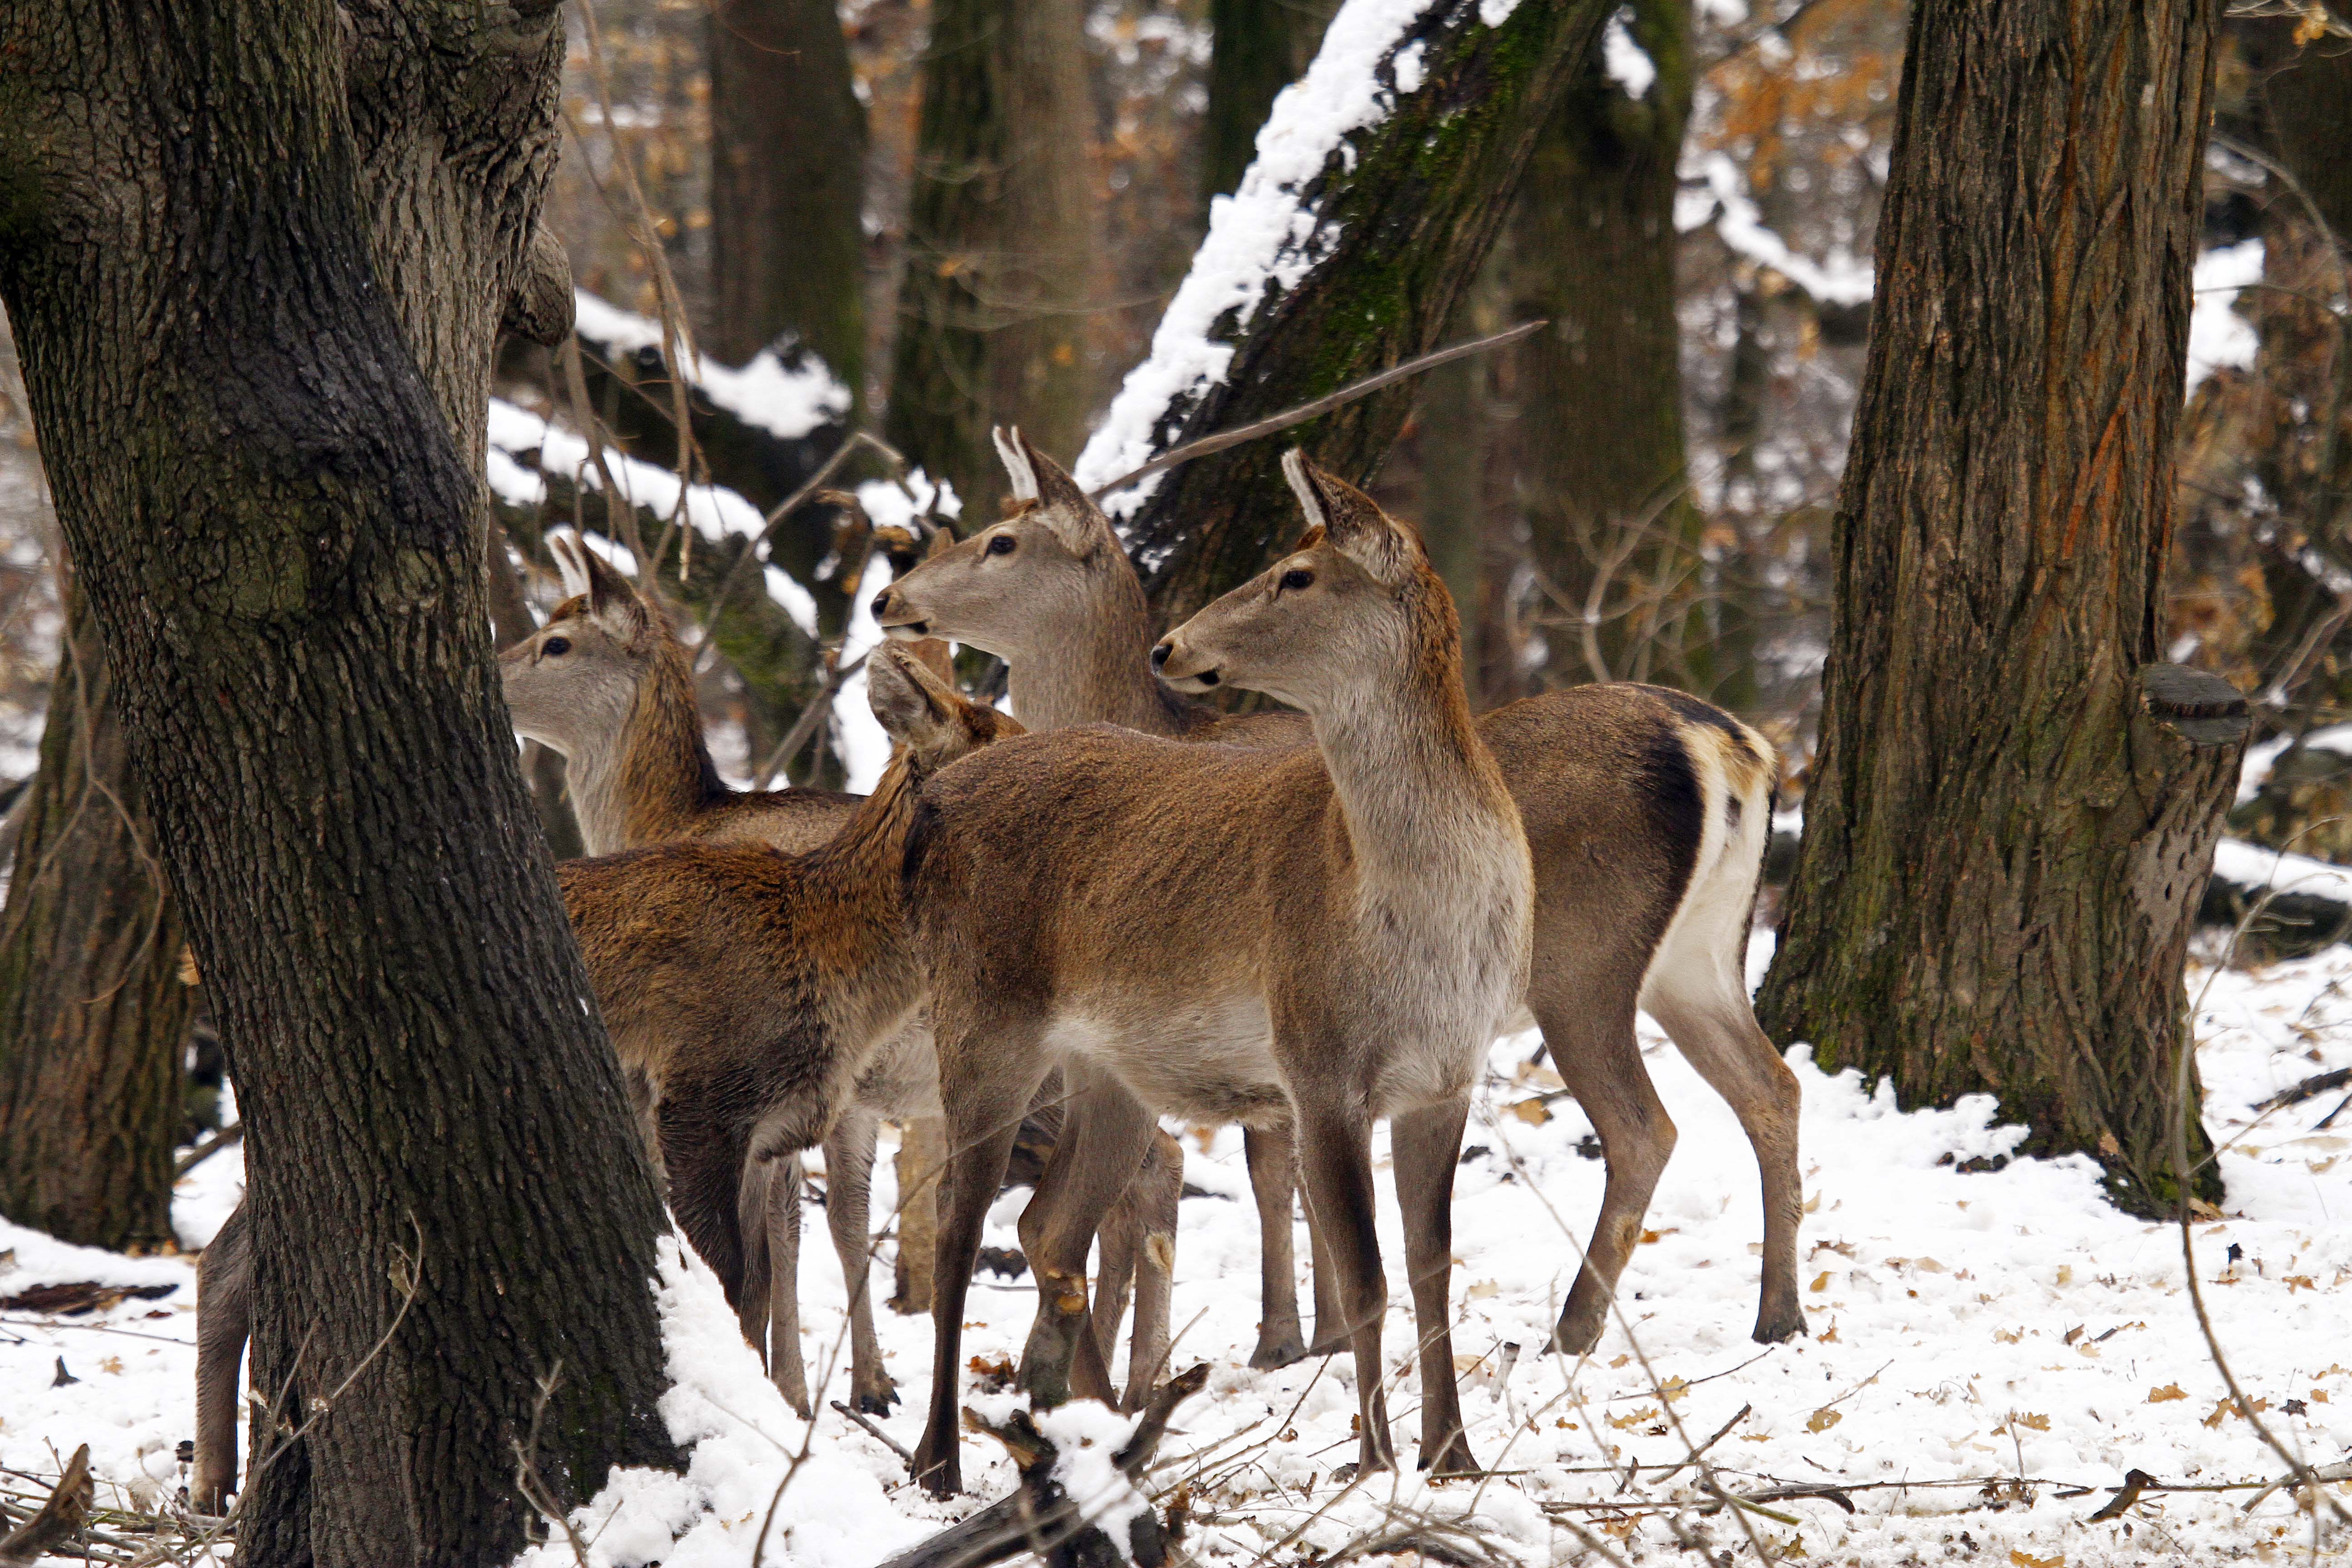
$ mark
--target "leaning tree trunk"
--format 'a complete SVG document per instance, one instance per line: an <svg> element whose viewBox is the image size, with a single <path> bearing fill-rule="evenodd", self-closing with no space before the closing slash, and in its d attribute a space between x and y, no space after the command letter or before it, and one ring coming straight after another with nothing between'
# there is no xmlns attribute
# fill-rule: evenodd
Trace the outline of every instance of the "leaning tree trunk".
<svg viewBox="0 0 2352 1568"><path fill-rule="evenodd" d="M855 395L862 397L865 352L863 216L867 126L856 97L848 49L835 0L715 0L709 17L711 118L712 318L704 345L728 364L743 364L781 337L789 337L817 356Z"/></svg>
<svg viewBox="0 0 2352 1568"><path fill-rule="evenodd" d="M1339 0L1210 0L1211 53L1201 150L1203 199L1234 192L1254 157L1255 139L1277 94L1303 72L1314 56Z"/></svg>
<svg viewBox="0 0 2352 1568"><path fill-rule="evenodd" d="M1516 349L1520 377L1520 490L1533 562L1552 598L1546 685L1614 679L1660 679L1704 690L1710 683L1698 547L1701 515L1690 494L1685 466L1676 308L1675 175L1691 96L1688 0L1638 0L1622 14L1653 75L1648 81L1610 69L1600 50L1591 51L1564 100L1546 123L1512 205L1505 268L1513 319L1549 319L1552 326ZM1587 626L1591 610L1607 618Z"/></svg>
<svg viewBox="0 0 2352 1568"><path fill-rule="evenodd" d="M1046 452L1071 453L1084 437L1093 386L1084 331L1099 265L1100 238L1091 161L1095 115L1088 89L1081 0L937 0L923 68L920 124L886 433L908 459L952 481L970 518L992 518L1004 482L988 435L992 424L1015 425Z"/></svg>
<svg viewBox="0 0 2352 1568"><path fill-rule="evenodd" d="M158 1247L171 1241L173 1152L184 1114L182 1058L195 994L181 978L182 923L156 851L143 794L131 773L96 620L68 566L63 573L66 623L37 775L29 784L0 934L0 1214L71 1242L121 1250Z"/></svg>
<svg viewBox="0 0 2352 1568"><path fill-rule="evenodd" d="M1834 615L1807 826L1761 1015L1779 1039L1811 1041L1822 1063L1890 1080L1906 1106L1990 1091L2039 1152L2083 1151L2101 1162L2116 1200L2144 1214L2180 1195L2167 1144L2175 1115L2187 1115L2193 1159L2210 1147L2171 1088L2187 1041L2183 958L2244 731L2243 706L2221 685L2156 664L2210 76L2214 9L2200 0L2037 0L1990 9L1962 0L1920 0L1914 9L1876 262L1881 291L1834 532Z"/></svg>
<svg viewBox="0 0 2352 1568"><path fill-rule="evenodd" d="M1499 26L1487 26L1477 0L1436 0L1363 64L1380 86L1384 107L1339 142L1312 173L1293 184L1286 172L1253 168L1234 199L1238 210L1283 217L1272 230L1290 237L1270 254L1244 254L1256 224L1215 225L1171 310L1171 321L1215 292L1204 323L1211 348L1232 350L1221 365L1164 323L1151 363L1134 374L1081 464L1084 482L1102 484L1144 454L1281 411L1436 346L1486 254L1534 142L1612 6L1604 0L1521 0ZM1286 442L1257 440L1169 471L1139 505L1119 508L1128 539L1145 564L1156 608L1177 620L1258 570L1297 531L1297 514L1277 468ZM1359 400L1299 427L1295 437L1324 465L1354 480L1367 479L1396 437L1417 392L1409 384ZM1325 36L1324 55L1349 32L1352 17L1344 10ZM1319 113L1302 96L1297 134L1312 136ZM1228 261L1250 274L1246 290L1230 289Z"/></svg>
<svg viewBox="0 0 2352 1568"><path fill-rule="evenodd" d="M122 721L243 1100L254 1268L254 1385L285 1401L247 1490L238 1554L249 1564L503 1563L525 1543L518 1454L558 1507L595 1491L613 1466L676 1462L655 1404L665 1384L650 1280L663 1215L523 792L489 650L476 476L437 397L435 370L488 356L551 166L562 17L551 5L515 7L493 29L372 4L224 4L191 16L124 0L21 4L0 26L11 86L0 101L0 295L20 333L27 393L65 532L104 634ZM418 237L392 267L370 230L380 221Z"/></svg>

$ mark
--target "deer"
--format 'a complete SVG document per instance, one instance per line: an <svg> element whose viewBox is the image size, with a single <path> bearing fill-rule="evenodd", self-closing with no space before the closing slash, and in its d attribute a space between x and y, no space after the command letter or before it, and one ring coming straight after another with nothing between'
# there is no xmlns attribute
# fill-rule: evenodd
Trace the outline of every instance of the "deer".
<svg viewBox="0 0 2352 1568"><path fill-rule="evenodd" d="M898 747L888 770L845 825L819 848L795 856L755 840L684 840L562 864L558 879L604 1022L626 1073L644 1087L677 1223L719 1279L749 1339L760 1343L771 1325L769 1187L756 1171L826 1141L843 1113L869 1090L860 1081L879 1045L901 1033L923 998L924 973L903 921L899 871L918 789L939 768L1022 729L1016 721L960 697L950 682L896 645L885 645L867 665L872 708ZM879 1344L855 1342L852 1355L878 1370ZM777 1300L781 1342L796 1340L798 1327ZM791 1293L778 1269L774 1294Z"/></svg>
<svg viewBox="0 0 2352 1568"><path fill-rule="evenodd" d="M519 734L565 754L584 842L593 852L610 854L671 839L759 843L796 854L814 850L847 824L861 798L817 789L733 792L718 774L703 738L693 692L691 656L659 609L582 542L559 534L549 541L567 594L534 635L500 656L500 676ZM879 1121L938 1113L936 1067L920 1019L877 1051L826 1139L828 1227L850 1289L853 1406L879 1415L898 1396L883 1366L865 1280L871 1255L869 1180ZM241 1208L200 1258L195 1458L190 1495L198 1511L219 1512L236 1483L239 1366L250 1327L249 1251ZM1181 1170L1181 1147L1160 1139L1133 1193L1118 1205L1104 1234L1105 1336L1116 1331L1132 1281L1139 1332L1131 1342L1131 1380L1158 1366L1164 1352L1169 1273ZM798 1194L803 1180L798 1153L755 1167L752 1179L773 1184L771 1373L789 1402L804 1415L811 1408L797 1329ZM648 1124L648 1152L659 1162L658 1133Z"/></svg>
<svg viewBox="0 0 2352 1568"><path fill-rule="evenodd" d="M1422 1464L1447 1475L1474 1469L1456 1397L1448 1313L1452 1184L1470 1097L1490 1042L1526 989L1534 889L1527 842L1508 787L1470 720L1452 601L1413 531L1293 449L1284 468L1310 525L1292 553L1160 640L1150 658L1161 679L1190 693L1223 687L1269 693L1306 713L1313 745L1257 747L1180 743L1113 726L1069 728L1000 742L932 778L919 805L906 856L908 904L931 970L933 1018L953 1162L936 1244L934 1384L915 1473L935 1493L960 1490L957 1381L963 1300L986 1206L1011 1147L1010 1121L1057 1065L1072 1091L1062 1137L1020 1225L1040 1298L1020 1375L1037 1404L1109 1395L1094 1334L1087 1331L1086 1260L1095 1225L1145 1150L1158 1115L1297 1128L1303 1173L1358 1373L1360 1473L1393 1466L1379 1353L1386 1301L1374 1222L1370 1131L1389 1120L1423 1373Z"/></svg>
<svg viewBox="0 0 2352 1568"><path fill-rule="evenodd" d="M1677 1135L1635 1043L1635 1012L1646 1010L1737 1115L1759 1162L1765 1244L1754 1340L1774 1343L1804 1331L1797 1291L1799 1083L1756 1022L1745 983L1745 954L1773 805L1777 769L1769 742L1717 708L1674 689L1619 681L1565 689L1498 708L1475 721L1517 803L1536 869L1535 949L1526 1002L1557 1069L1591 1120L1606 1155L1606 1186L1580 1268L1555 1326L1550 1349L1580 1355L1595 1346ZM1153 678L1151 617L1141 582L1108 520L1067 473L1014 431L995 433L1012 490L1003 520L929 555L873 598L874 615L890 637L946 638L1004 658L1012 709L1034 732L1105 721L1173 740L1269 745L1305 744L1309 727L1296 715L1271 712L1222 719ZM1293 1254L1293 1159L1286 1128L1249 1127L1245 1151L1261 1220L1263 1314L1252 1366L1276 1366L1309 1352L1300 1328ZM1336 1348L1320 1323L1333 1310L1318 1258L1316 1352Z"/></svg>

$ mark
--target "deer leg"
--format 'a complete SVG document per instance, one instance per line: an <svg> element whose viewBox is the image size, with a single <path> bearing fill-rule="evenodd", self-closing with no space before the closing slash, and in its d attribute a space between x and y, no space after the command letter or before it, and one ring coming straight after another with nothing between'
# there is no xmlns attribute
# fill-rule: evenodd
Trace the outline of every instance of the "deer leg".
<svg viewBox="0 0 2352 1568"><path fill-rule="evenodd" d="M1662 987L1646 1004L1692 1066L1733 1108L1756 1153L1762 1187L1764 1247L1759 1309L1752 1337L1759 1342L1778 1342L1805 1331L1797 1285L1797 1243L1801 1214L1801 1185L1798 1157L1801 1092L1796 1077L1758 1026L1744 993L1718 983L1698 996Z"/></svg>
<svg viewBox="0 0 2352 1568"><path fill-rule="evenodd" d="M1098 1263L1094 1283L1090 1321L1099 1355L1107 1367L1115 1360L1118 1336L1139 1274L1141 1252L1149 1223L1143 1189L1150 1175L1148 1163L1106 1212L1097 1236Z"/></svg>
<svg viewBox="0 0 2352 1568"><path fill-rule="evenodd" d="M1337 1287L1337 1267L1323 1241L1311 1202L1301 1205L1308 1233L1316 1331L1308 1342L1308 1356L1334 1354L1346 1349L1348 1344L1343 1313Z"/></svg>
<svg viewBox="0 0 2352 1568"><path fill-rule="evenodd" d="M1386 1296L1374 1220L1375 1203L1368 1123L1347 1114L1300 1108L1301 1166L1311 1213L1333 1267L1333 1286L1353 1354L1360 1398L1359 1475L1393 1468L1393 1450L1387 1426L1381 1347Z"/></svg>
<svg viewBox="0 0 2352 1568"><path fill-rule="evenodd" d="M1286 1122L1276 1126L1244 1128L1244 1153L1261 1231L1262 1310L1257 1342L1246 1364L1256 1369L1278 1368L1302 1359L1307 1352L1297 1305L1293 1210L1297 1179L1297 1161L1291 1128ZM1317 1273L1318 1327L1324 1274L1319 1266Z"/></svg>
<svg viewBox="0 0 2352 1568"><path fill-rule="evenodd" d="M197 1270L198 1293L195 1453L190 1502L195 1512L216 1516L226 1513L229 1496L238 1489L238 1392L243 1354L251 1331L252 1259L247 1215L241 1203L200 1256Z"/></svg>
<svg viewBox="0 0 2352 1568"><path fill-rule="evenodd" d="M770 1345L769 1363L772 1381L803 1420L812 1417L813 1408L802 1348L797 1295L797 1279L801 1237L801 1195L804 1176L801 1157L796 1153L761 1163L764 1176L759 1207L748 1210L744 1220L747 1237L755 1228L764 1236L771 1266L761 1273L767 1283L765 1333ZM747 1194L752 1191L752 1183L746 1181ZM745 1310L750 1310L748 1290Z"/></svg>
<svg viewBox="0 0 2352 1568"><path fill-rule="evenodd" d="M962 1318L988 1208L997 1194L1024 1109L1044 1070L1013 1076L1021 1052L992 1051L971 1071L958 1072L960 1054L982 1055L971 1047L954 1050L943 1023L939 1026L943 1101L948 1108L947 1155L940 1197L932 1292L935 1346L933 1376L925 1432L915 1451L914 1476L933 1495L952 1495L961 1489L959 1443L960 1347Z"/></svg>
<svg viewBox="0 0 2352 1568"><path fill-rule="evenodd" d="M1596 1017L1588 995L1536 1009L1555 1067L1595 1128L1605 1155L1606 1177L1602 1202L1584 1258L1553 1334L1552 1348L1569 1355L1588 1353L1601 1338L1620 1276L1639 1238L1643 1216L1675 1141L1675 1128L1656 1093L1634 1038L1632 1001Z"/></svg>
<svg viewBox="0 0 2352 1568"><path fill-rule="evenodd" d="M1440 1475L1475 1471L1461 1415L1451 1333L1450 1303L1452 1193L1468 1107L1466 1098L1419 1109L1391 1119L1393 1178L1403 1224L1422 1380L1421 1468Z"/></svg>
<svg viewBox="0 0 2352 1568"><path fill-rule="evenodd" d="M870 1184L879 1118L870 1110L854 1104L842 1111L825 1140L827 1224L847 1287L851 1335L851 1407L866 1414L886 1415L898 1395L894 1381L885 1372L875 1321L870 1279L876 1247L870 1233Z"/></svg>
<svg viewBox="0 0 2352 1568"><path fill-rule="evenodd" d="M1174 1249L1183 1184L1182 1145L1164 1131L1156 1130L1141 1167L1122 1200L1131 1199L1139 1215L1139 1242L1136 1249L1135 1322L1130 1345L1129 1381L1123 1408L1131 1411L1143 1410L1161 1375L1170 1348Z"/></svg>
<svg viewBox="0 0 2352 1568"><path fill-rule="evenodd" d="M1076 1396L1117 1403L1100 1346L1089 1321L1086 1270L1096 1233L1111 1204L1137 1177L1158 1127L1150 1111L1113 1078L1080 1064L1065 1063L1064 1079L1067 1094L1061 1131L1020 1225L1022 1245L1038 1288L1039 1306L1023 1357L1022 1385L1040 1406L1056 1405Z"/></svg>

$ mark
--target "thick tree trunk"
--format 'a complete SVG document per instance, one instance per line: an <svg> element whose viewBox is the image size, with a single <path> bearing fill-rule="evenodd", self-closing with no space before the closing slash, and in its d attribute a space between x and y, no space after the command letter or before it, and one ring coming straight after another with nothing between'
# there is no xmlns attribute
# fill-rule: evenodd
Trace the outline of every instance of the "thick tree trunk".
<svg viewBox="0 0 2352 1568"><path fill-rule="evenodd" d="M1205 120L1201 132L1203 199L1234 192L1254 156L1255 138L1276 95L1301 74L1311 60L1339 0L1209 0L1209 18L1212 34Z"/></svg>
<svg viewBox="0 0 2352 1568"><path fill-rule="evenodd" d="M2198 0L2038 1L1990 9L1961 0L1922 0L1914 9L1889 182L1876 241L1880 297L1834 533L1834 618L1806 829L1761 1016L1780 1039L1811 1041L1822 1064L1891 1080L1906 1106L1990 1091L2039 1152L2083 1151L2101 1162L2117 1201L2147 1213L2179 1195L2166 1145L2174 1115L2188 1114L2193 1159L2209 1145L2171 1089L2187 1038L2182 974L2187 940L2236 768L2243 717L2198 718L2204 697L2170 689L2157 658L2213 41L2214 10Z"/></svg>
<svg viewBox="0 0 2352 1568"><path fill-rule="evenodd" d="M855 89L848 48L835 0L714 0L709 20L711 115L712 319L704 335L706 348L729 364L742 364L783 335L814 353L854 395L862 397L864 376L864 207L866 126Z"/></svg>
<svg viewBox="0 0 2352 1568"><path fill-rule="evenodd" d="M59 671L53 682L38 773L29 785L0 935L0 1214L69 1241L120 1250L158 1247L170 1242L173 1155L183 1117L182 1058L195 993L180 980L181 920L158 858L143 795L130 772L97 622L68 569L64 592L67 618Z"/></svg>
<svg viewBox="0 0 2352 1568"><path fill-rule="evenodd" d="M1638 0L1620 14L1653 72L1650 81L1619 80L1595 48L1543 131L1512 205L1506 268L1511 319L1548 319L1553 325L1519 348L1521 489L1532 560L1553 596L1546 686L1626 677L1707 689L1699 512L1689 493L1685 457L1675 279L1675 179L1691 96L1688 0ZM1588 612L1608 618L1587 628Z"/></svg>
<svg viewBox="0 0 2352 1568"><path fill-rule="evenodd" d="M1077 0L937 0L923 70L920 124L886 433L908 459L953 482L969 519L993 519L1004 482L988 435L992 424L1015 425L1046 452L1074 452L1084 437L1094 384L1084 332L1101 259L1097 204L1091 184L1094 121L1084 49L1086 7Z"/></svg>
<svg viewBox="0 0 2352 1568"><path fill-rule="evenodd" d="M1612 7L1599 0L1523 0L1499 26L1487 26L1476 3L1432 4L1381 68L1392 74L1396 54L1412 49L1414 90L1398 93L1385 118L1350 135L1301 195L1299 224L1313 235L1239 331L1223 324L1211 334L1234 351L1216 382L1183 391L1157 420L1153 443L1160 449L1285 409L1436 346L1485 258L1540 128L1554 110ZM1304 426L1286 440L1251 442L1172 469L1126 524L1130 544L1147 563L1154 605L1164 620L1180 619L1256 571L1297 532L1297 513L1277 468L1290 439L1311 449L1319 463L1355 481L1367 479L1393 440L1419 390L1407 385L1359 400Z"/></svg>
<svg viewBox="0 0 2352 1568"><path fill-rule="evenodd" d="M299 1435L259 1456L243 1516L239 1559L253 1563L505 1563L532 1512L515 1485L518 1444L559 1503L593 1493L614 1465L676 1462L655 1405L664 1382L650 1279L663 1215L525 798L489 650L476 477L444 406L469 361L486 376L493 333L523 264L550 163L562 25L551 6L516 7L494 29L367 5L219 5L194 18L124 0L19 5L4 25L11 86L0 103L0 293L21 336L26 386L62 523L104 634L122 721L243 1100L255 1276L254 1378ZM413 243L379 247L379 222Z"/></svg>

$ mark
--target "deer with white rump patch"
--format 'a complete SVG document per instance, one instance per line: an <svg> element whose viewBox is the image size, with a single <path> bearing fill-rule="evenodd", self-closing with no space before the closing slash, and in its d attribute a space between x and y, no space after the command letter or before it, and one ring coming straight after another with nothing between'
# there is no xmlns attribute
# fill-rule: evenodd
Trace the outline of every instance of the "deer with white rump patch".
<svg viewBox="0 0 2352 1568"><path fill-rule="evenodd" d="M1165 637L1151 655L1164 679L1193 691L1221 683L1271 693L1307 712L1317 745L1264 749L1180 744L1106 726L1028 736L981 752L927 785L908 845L908 903L932 968L934 1022L953 1156L936 1264L934 1390L916 1472L935 1491L959 1489L957 1373L965 1284L1021 1106L1056 1064L1077 1094L1020 1232L1041 1293L1022 1376L1039 1402L1109 1392L1086 1320L1085 1268L1095 1225L1149 1144L1154 1114L1299 1128L1306 1190L1328 1256L1359 1377L1361 1466L1391 1464L1380 1349L1385 1296L1374 1226L1370 1129L1389 1118L1421 1352L1423 1462L1448 1474L1474 1468L1461 1426L1447 1312L1452 1183L1472 1084L1526 984L1533 882L1517 811L1467 711L1453 604L1413 534L1294 451L1285 466L1312 525L1294 553Z"/></svg>
<svg viewBox="0 0 2352 1568"><path fill-rule="evenodd" d="M1769 830L1774 768L1769 742L1721 710L1678 691L1629 683L1580 686L1509 704L1476 721L1519 807L1536 871L1535 947L1526 999L1562 1078L1593 1124L1607 1155L1607 1184L1584 1261L1555 1327L1554 1346L1575 1354L1592 1349L1676 1136L1634 1040L1636 1008L1649 1010L1707 1082L1731 1104L1754 1148L1761 1177L1764 1249L1755 1339L1769 1343L1801 1331L1795 1258L1800 1213L1797 1080L1755 1022L1743 975L1749 916ZM1262 713L1228 721L1182 701L1152 678L1152 624L1141 584L1108 521L1063 469L1015 433L997 435L1013 493L1004 520L933 554L875 598L876 617L894 637L950 638L1006 659L1013 710L1035 732L1105 720L1167 738L1304 744L1308 730L1296 715ZM1249 1132L1249 1163L1262 1219L1264 1311L1254 1365L1274 1366L1305 1352L1297 1302L1288 1131L1267 1126ZM1318 1319L1335 1310L1318 1268ZM1318 1350L1333 1338L1318 1321Z"/></svg>

